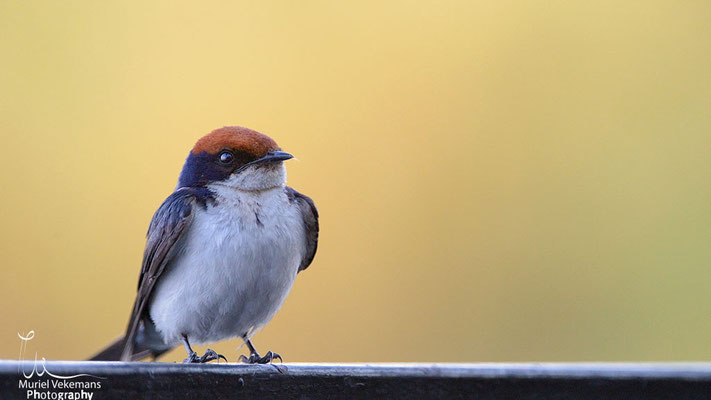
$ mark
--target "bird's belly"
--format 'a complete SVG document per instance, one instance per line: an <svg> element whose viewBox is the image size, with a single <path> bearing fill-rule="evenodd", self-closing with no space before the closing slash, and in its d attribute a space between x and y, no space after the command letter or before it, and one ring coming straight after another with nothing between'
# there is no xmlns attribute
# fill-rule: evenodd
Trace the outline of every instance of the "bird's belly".
<svg viewBox="0 0 711 400"><path fill-rule="evenodd" d="M207 210L196 214L182 252L159 279L149 306L149 314L167 344L177 344L185 334L191 343L213 342L237 336L251 337L253 333L265 325L281 306L293 284L303 252L303 229L298 220L287 215L262 215L258 223L254 213L246 212L233 215Z"/></svg>

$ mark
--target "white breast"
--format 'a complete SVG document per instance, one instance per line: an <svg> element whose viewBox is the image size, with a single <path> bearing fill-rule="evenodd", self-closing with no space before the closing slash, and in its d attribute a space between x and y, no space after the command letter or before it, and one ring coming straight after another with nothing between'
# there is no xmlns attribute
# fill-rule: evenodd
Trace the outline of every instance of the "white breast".
<svg viewBox="0 0 711 400"><path fill-rule="evenodd" d="M183 250L160 277L149 306L150 316L167 344L178 344L183 334L188 336L190 343L214 342L237 336L250 337L267 323L281 306L292 286L301 260L304 255L305 234L299 209L290 203L282 187L260 192L245 192L226 187L217 188L217 205L208 205L206 209L195 207L193 221L189 228Z"/></svg>

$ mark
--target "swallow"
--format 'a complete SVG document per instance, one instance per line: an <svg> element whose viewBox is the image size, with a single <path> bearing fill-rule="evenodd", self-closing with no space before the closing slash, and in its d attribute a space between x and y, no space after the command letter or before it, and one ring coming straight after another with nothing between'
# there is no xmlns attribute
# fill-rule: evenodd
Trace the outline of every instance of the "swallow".
<svg viewBox="0 0 711 400"><path fill-rule="evenodd" d="M269 363L282 357L270 351L260 356L251 341L253 335L266 325L281 307L292 287L297 275L312 263L317 249L319 230L318 212L312 200L286 185L286 170L284 162L294 157L281 149L273 139L256 131L241 127L225 127L215 130L198 140L190 152L180 173L177 186L157 210L149 225L136 296L125 334L89 360L133 361L152 356L154 360L164 353L182 344L187 352L186 363L202 363L226 358L209 349L199 357L190 345L212 343L236 337L241 338L249 351L249 357L241 356L240 361L248 363Z"/></svg>

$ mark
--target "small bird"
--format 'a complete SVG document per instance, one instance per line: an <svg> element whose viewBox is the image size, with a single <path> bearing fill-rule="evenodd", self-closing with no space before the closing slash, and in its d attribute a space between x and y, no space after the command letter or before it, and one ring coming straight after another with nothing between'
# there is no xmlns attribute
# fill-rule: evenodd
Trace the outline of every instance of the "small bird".
<svg viewBox="0 0 711 400"><path fill-rule="evenodd" d="M176 189L160 206L150 222L136 297L125 335L94 356L89 360L114 360L131 361L150 356L154 359L182 343L187 351L186 363L203 363L225 357L209 349L200 357L192 350L191 344L211 343L239 336L249 348L250 357L240 356L242 362L265 364L282 357L270 351L261 357L251 342L252 336L267 324L281 306L293 285L296 275L310 265L316 253L319 232L318 213L313 200L286 185L286 170L283 162L294 157L284 151L268 136L243 127L222 127L199 139L189 154L181 171Z"/></svg>

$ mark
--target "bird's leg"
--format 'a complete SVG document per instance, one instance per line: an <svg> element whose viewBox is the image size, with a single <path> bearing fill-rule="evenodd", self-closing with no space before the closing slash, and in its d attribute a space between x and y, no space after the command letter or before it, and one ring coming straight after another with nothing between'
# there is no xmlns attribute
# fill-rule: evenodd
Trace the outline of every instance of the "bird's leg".
<svg viewBox="0 0 711 400"><path fill-rule="evenodd" d="M211 349L207 349L204 355L199 358L196 353L191 348L186 335L184 335L182 340L188 354L188 358L182 361L185 363L206 363L213 360L219 360L221 358L227 362L227 359L222 355L217 353Z"/></svg>
<svg viewBox="0 0 711 400"><path fill-rule="evenodd" d="M197 363L199 359L197 355L192 349L190 345L186 335L183 335L183 336L182 340L185 348L188 354L188 358L184 360L183 359L183 363Z"/></svg>
<svg viewBox="0 0 711 400"><path fill-rule="evenodd" d="M250 352L250 356L246 358L243 354L239 358L240 362L251 364L267 364L273 362L273 360L278 359L282 362L282 357L277 353L273 353L272 351L268 351L265 356L261 357L249 339L244 338L245 342Z"/></svg>

